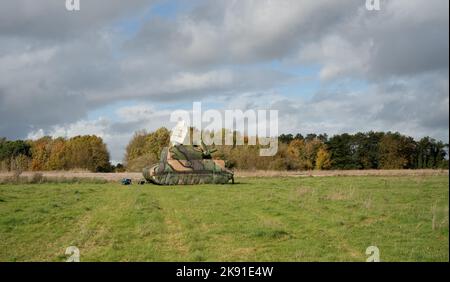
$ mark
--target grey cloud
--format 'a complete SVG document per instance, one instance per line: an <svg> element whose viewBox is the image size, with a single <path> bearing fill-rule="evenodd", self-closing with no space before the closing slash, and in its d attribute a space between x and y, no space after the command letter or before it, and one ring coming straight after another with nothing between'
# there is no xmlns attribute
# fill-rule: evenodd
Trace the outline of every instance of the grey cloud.
<svg viewBox="0 0 450 282"><path fill-rule="evenodd" d="M64 10L64 1L48 0L37 1L22 0L3 2L0 17L0 136L23 137L30 131L42 128L46 130L57 124L69 124L86 118L88 112L112 102L130 99L165 104L197 100L245 103L245 107L261 107L268 104L282 111L285 129L335 133L342 131L378 129L404 130L416 134L432 134L436 137L448 139L448 105L448 40L448 0L420 1L400 0L382 1L382 10L378 12L366 11L362 0L328 1L199 1L197 5L168 20L153 15L145 19L141 17L153 1L118 1L82 0L81 12L71 13ZM302 86L301 77L283 72L283 67L297 67L311 64L321 68L322 87L311 100L274 96L280 86L290 85ZM129 17L140 17L143 25L134 37L115 28L117 23ZM114 123L105 130L123 136L145 124L138 122ZM344 83L357 78L370 86L364 91L354 91ZM270 65L275 59L281 66L274 71ZM342 85L334 86L343 79Z"/></svg>
<svg viewBox="0 0 450 282"><path fill-rule="evenodd" d="M379 87L376 91L383 94L379 100L386 101L381 108L372 118L374 120L381 120L386 122L407 121L420 127L433 129L437 128L448 134L449 121L448 120L448 104L449 100L448 91L448 72L432 75L425 75L414 80L409 80L397 82L393 82L389 87Z"/></svg>
<svg viewBox="0 0 450 282"><path fill-rule="evenodd" d="M247 64L255 62L269 62L273 60L281 60L289 65L299 53L303 61L323 64L325 69L330 65L343 70L350 68L350 72L346 71L337 72L336 75L362 75L369 79L401 75L413 75L422 72L448 68L448 1L442 0L420 1L382 1L382 11L366 11L364 3L356 0L346 1L281 1L277 2L263 1L256 2L246 1L207 1L202 3L191 12L172 21L155 18L145 24L136 38L126 44L135 53L154 54L170 58L170 64L196 68L224 64ZM315 49L313 55L304 52L307 47ZM329 54L328 48L336 48L333 53Z"/></svg>
<svg viewBox="0 0 450 282"><path fill-rule="evenodd" d="M128 43L128 47L145 53L154 52L162 52L182 66L195 67L201 67L222 64L244 64L285 58L297 50L304 43L315 39L319 35L331 31L334 25L346 19L349 14L353 14L362 6L359 0L330 1L281 1L277 2L265 1L254 2L250 1L205 1L188 14L180 16L174 22L156 18L145 24L136 38Z"/></svg>
<svg viewBox="0 0 450 282"><path fill-rule="evenodd" d="M334 134L344 132L351 132L377 130L384 131L398 131L419 138L423 137L428 135L448 142L449 138L448 101L449 103L447 74L443 73L436 76L424 75L418 79L392 80L385 85L371 84L361 93L353 91L345 91L331 94L317 93L313 99L304 101L292 99L284 99L274 102L271 107L280 110L280 127L283 132L299 132L303 133L316 132L325 132L329 134Z"/></svg>
<svg viewBox="0 0 450 282"><path fill-rule="evenodd" d="M305 55L304 50L299 50L301 61L308 61L318 62L323 65L323 71L328 71L324 77L328 78L343 77L351 75L371 80L379 80L401 76L411 76L430 71L448 70L449 52L449 26L448 1L439 0L423 1L382 1L381 11L368 11L363 8L359 9L357 13L338 23L328 32L305 44L308 51Z"/></svg>
<svg viewBox="0 0 450 282"><path fill-rule="evenodd" d="M117 122L112 124L110 130L111 128L111 133L117 133L121 134L125 133L130 135L130 137L132 133L138 130L145 129L144 127L143 129L143 121L133 121L131 122Z"/></svg>
<svg viewBox="0 0 450 282"><path fill-rule="evenodd" d="M0 35L4 36L19 37L30 37L39 39L54 40L77 37L84 33L103 28L105 24L111 23L140 9L147 8L149 4L155 1L143 0L126 1L116 0L96 0L80 1L80 11L72 12L67 11L65 5L66 0L15 0L13 1L3 1L1 5L0 16Z"/></svg>
<svg viewBox="0 0 450 282"><path fill-rule="evenodd" d="M391 75L414 75L429 71L442 70L448 69L449 53L449 15L448 11L449 5L449 1L435 0L429 1L418 1L416 6L409 1L387 2L387 8L391 9L390 13L386 13L379 16L379 18L372 23L366 23L369 36L373 36L375 42L374 51L371 55L369 65L375 76L384 77Z"/></svg>
<svg viewBox="0 0 450 282"><path fill-rule="evenodd" d="M101 62L101 52L94 52L94 45L72 43L49 47L35 47L28 49L19 48L0 57L0 86L3 90L3 98L0 107L0 118L3 122L0 126L1 135L9 137L21 137L35 127L39 128L67 122L71 122L84 117L89 109L93 109L94 105L88 103L87 92L104 87L114 87L114 76L110 71L100 70L107 65ZM78 52L89 47L91 52ZM0 43L4 40L0 38Z"/></svg>

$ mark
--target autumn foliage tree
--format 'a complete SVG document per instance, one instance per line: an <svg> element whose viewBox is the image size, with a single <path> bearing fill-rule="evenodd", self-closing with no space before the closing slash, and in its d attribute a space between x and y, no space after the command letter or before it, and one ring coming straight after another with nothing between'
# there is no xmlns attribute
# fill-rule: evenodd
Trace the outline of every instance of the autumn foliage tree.
<svg viewBox="0 0 450 282"><path fill-rule="evenodd" d="M321 147L317 152L315 164L315 169L319 170L328 169L331 167L331 154L324 148L326 147Z"/></svg>
<svg viewBox="0 0 450 282"><path fill-rule="evenodd" d="M260 145L238 145L216 145L217 152L212 157L227 160L227 166L237 169L248 170L310 170L315 169L319 170L328 169L390 169L413 168L448 168L448 162L446 158L448 145L427 137L417 142L411 137L389 132L372 132L351 134L346 133L334 135L330 138L325 134L305 134L284 134L280 135L276 156L266 157L259 156ZM162 147L167 146L170 134L168 130L164 128L152 133L137 132L128 145L126 156L127 170L140 171L142 168L158 161ZM236 142L236 133L233 133L233 141ZM244 136L245 143L251 138Z"/></svg>
<svg viewBox="0 0 450 282"><path fill-rule="evenodd" d="M67 142L65 139L60 137L53 140L52 141L49 159L48 157L47 168L49 170L56 170L67 169L69 168L68 161L68 157L66 154L67 147L66 149Z"/></svg>
<svg viewBox="0 0 450 282"><path fill-rule="evenodd" d="M86 135L84 136L77 136L68 140L61 154L66 155L64 156L59 155L64 162L66 167L71 169L76 168L85 169L97 172L110 171L109 155L106 146L101 138L94 135Z"/></svg>
<svg viewBox="0 0 450 282"><path fill-rule="evenodd" d="M297 168L303 170L322 169L329 168L329 156L325 147L324 143L315 136L307 139L295 139L291 141L288 147L288 152L292 158L296 160ZM316 163L319 152L322 159L320 159L321 164L317 165Z"/></svg>
<svg viewBox="0 0 450 282"><path fill-rule="evenodd" d="M334 135L330 138L325 134L290 134L280 136L277 153L273 156L263 158L259 155L261 147L258 143L247 144L253 137L243 136L244 145L236 145L238 133L222 129L221 133L232 133L233 145L216 145L217 152L213 154L213 158L225 159L227 167L244 170L285 170L360 169L405 169L428 168L448 168L448 145L429 137L425 137L416 142L413 138L399 133L386 132L373 132L350 134L346 133ZM88 135L69 138L57 138L45 137L35 140L22 140L10 141L0 137L0 170L59 170L82 169L97 172L112 170L106 145L101 138L94 135ZM124 166L118 165L116 170L141 171L144 167L149 166L159 161L159 155L163 147L169 146L170 131L165 128L161 128L153 132L140 131L136 132L126 148Z"/></svg>
<svg viewBox="0 0 450 282"><path fill-rule="evenodd" d="M145 167L151 165L159 161L159 155L162 148L168 146L170 138L170 133L168 129L162 127L155 131L156 132L148 133L145 131L139 131L135 133L133 137L130 141L126 148L125 159L125 164L128 171L141 171Z"/></svg>
<svg viewBox="0 0 450 282"><path fill-rule="evenodd" d="M53 141L51 137L47 136L41 138L31 142L31 148L32 156L31 165L31 169L35 171L44 170L48 170L49 168L48 162L50 157L52 143Z"/></svg>
<svg viewBox="0 0 450 282"><path fill-rule="evenodd" d="M111 167L108 151L105 144L101 138L94 135L87 135L83 136L77 136L69 139L63 138L58 138L54 139L48 136L35 140L21 141L23 140L13 141L6 141L6 139L0 139L0 159L1 169L6 170L11 170L19 167L22 169L28 169L36 171L55 170L84 169L95 172L106 171L110 171Z"/></svg>

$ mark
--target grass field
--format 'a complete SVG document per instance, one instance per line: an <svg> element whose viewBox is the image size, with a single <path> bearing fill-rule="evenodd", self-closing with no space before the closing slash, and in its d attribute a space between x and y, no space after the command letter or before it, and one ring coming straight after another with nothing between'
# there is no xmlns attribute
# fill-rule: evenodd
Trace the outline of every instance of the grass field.
<svg viewBox="0 0 450 282"><path fill-rule="evenodd" d="M79 248L81 261L366 261L365 249L371 245L379 247L381 261L449 261L448 215L449 185L447 176L332 176L327 177L306 177L238 178L236 185L161 186L145 185L122 186L116 183L96 184L83 183L13 184L0 184L0 261L65 261L65 248L73 245Z"/></svg>

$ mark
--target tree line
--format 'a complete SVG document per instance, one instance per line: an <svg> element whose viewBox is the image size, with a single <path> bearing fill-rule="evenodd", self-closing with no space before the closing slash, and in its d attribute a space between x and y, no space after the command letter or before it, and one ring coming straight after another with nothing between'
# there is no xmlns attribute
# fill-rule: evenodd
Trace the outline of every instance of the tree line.
<svg viewBox="0 0 450 282"><path fill-rule="evenodd" d="M335 135L330 138L325 134L320 135L310 134L305 137L298 135L294 137L290 135L284 135L280 136L280 141L290 145L297 140L303 140L306 144L312 142L318 142L322 144L329 155L330 164L330 168L335 169L413 169L436 168L448 168L448 160L446 157L448 153L448 144L441 142L429 137L425 137L417 141L412 137L403 135L397 132L372 132L351 134L346 133Z"/></svg>
<svg viewBox="0 0 450 282"><path fill-rule="evenodd" d="M396 132L371 132L351 134L344 133L335 135L330 138L325 134L308 134L304 136L300 134L280 134L277 154L270 157L259 157L260 145L228 145L214 146L218 150L213 154L213 158L225 159L228 167L245 170L294 170L357 169L412 169L435 168L448 169L448 145L429 137L425 137L419 140ZM162 148L169 145L170 131L163 127L153 132L139 131L134 134L126 148L124 164L112 165L106 145L101 138L94 135L77 136L70 138L54 138L46 136L36 140L18 140L12 141L0 137L0 170L30 170L37 171L83 169L95 172L126 171L141 171L144 167L157 163ZM234 141L239 133L234 132ZM244 142L249 139L244 135Z"/></svg>
<svg viewBox="0 0 450 282"><path fill-rule="evenodd" d="M260 145L245 145L241 146L231 145L214 146L217 150L213 157L227 160L227 167L246 170L258 169L265 170L292 170L355 169L401 169L448 168L448 145L429 137L425 137L417 141L413 138L396 132L371 132L351 134L346 133L334 135L330 138L325 134L308 134L304 136L300 134L283 134L279 136L278 153L273 157L259 157ZM128 171L139 171L146 166L158 162L161 149L169 144L170 132L165 128L161 128L153 132L137 131L127 146L124 163ZM243 138L248 141L248 136Z"/></svg>
<svg viewBox="0 0 450 282"><path fill-rule="evenodd" d="M38 171L57 170L84 169L94 172L106 172L114 170L110 163L110 157L106 145L101 138L94 135L87 135L73 137L68 139L64 138L54 138L46 136L36 140L21 140L11 141L4 138L0 138L0 170L21 170L19 171L28 170Z"/></svg>

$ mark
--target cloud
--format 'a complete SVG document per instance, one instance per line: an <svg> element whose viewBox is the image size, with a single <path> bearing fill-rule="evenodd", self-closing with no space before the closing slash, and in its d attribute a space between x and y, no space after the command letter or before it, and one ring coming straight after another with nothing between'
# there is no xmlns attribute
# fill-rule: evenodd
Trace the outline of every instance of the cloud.
<svg viewBox="0 0 450 282"><path fill-rule="evenodd" d="M21 37L26 37L38 40L45 40L54 41L76 37L100 29L105 28L105 26L130 15L135 15L137 11L141 11L146 8L155 1L147 0L135 0L128 3L120 0L107 0L109 1L97 0L81 1L80 11L74 12L67 11L65 7L65 0L18 0L14 1L3 1L0 13L0 35L14 38Z"/></svg>
<svg viewBox="0 0 450 282"><path fill-rule="evenodd" d="M168 18L153 11L154 3L165 5L165 1L136 0L131 3L123 1L82 0L80 12L66 12L63 0L17 0L3 3L0 14L0 137L21 138L42 133L71 135L86 129L93 134L105 136L115 159L122 158L125 140L131 137L133 130L144 128L152 129L168 123L168 112L164 110L175 104L185 108L198 99L221 109L228 107L258 108L279 107L283 119L282 130L336 133L346 131L371 130L399 130L415 136L427 134L448 140L448 71L449 51L448 0L394 0L381 2L381 11L367 11L362 0L327 1L323 0L197 1ZM140 105L117 111L118 119L90 120L87 116L96 110L131 99ZM313 81L313 88L306 81L308 75ZM312 98L303 97L304 92L312 93ZM305 74L304 69L314 71Z"/></svg>
<svg viewBox="0 0 450 282"><path fill-rule="evenodd" d="M152 105L146 104L140 104L141 105L119 107L115 112L118 119L116 120L106 117L100 117L94 120L82 119L75 122L55 125L47 129L40 128L32 131L27 134L27 139L37 139L46 136L70 138L79 135L96 135L102 138L107 145L111 155L111 159L115 163L123 161L126 146L130 140L134 132L141 130L153 131L160 127L165 126L170 129L175 125L169 122L170 115L172 111L166 110L156 110Z"/></svg>
<svg viewBox="0 0 450 282"><path fill-rule="evenodd" d="M280 131L285 132L317 133L324 132L330 135L347 132L351 133L372 131L397 131L414 137L418 139L428 135L441 140L449 141L449 133L448 105L449 99L448 91L449 87L448 80L448 74L436 75L427 74L418 78L396 79L381 85L376 83L369 85L363 89L354 91L345 90L341 92L317 93L311 100L279 99L271 104L271 108L278 109L280 113Z"/></svg>
<svg viewBox="0 0 450 282"><path fill-rule="evenodd" d="M323 66L320 72L320 78L324 80L351 75L358 77L361 77L368 72L369 64L368 64L374 44L373 40L368 40L367 42L359 43L355 45L341 37L337 35L331 35L324 38L319 42L312 42L306 45L299 54L300 60L308 63L317 62L321 63Z"/></svg>
<svg viewBox="0 0 450 282"><path fill-rule="evenodd" d="M370 12L361 7L356 14L336 24L332 31L316 38L306 44L304 48L299 50L300 61L311 61L322 64L321 77L327 79L352 75L372 80L390 78L396 76L404 76L419 75L425 72L440 70L448 70L449 48L448 1L435 0L427 1L399 1L383 1L381 12Z"/></svg>
<svg viewBox="0 0 450 282"><path fill-rule="evenodd" d="M180 16L174 21L170 21L156 18L147 22L136 37L127 44L128 48L146 53L164 52L172 59L172 63L190 67L202 67L220 64L240 64L281 59L293 53L305 42L309 41L328 30L361 7L360 2L356 0L330 1L321 0L317 1L229 1L204 1L190 13Z"/></svg>

